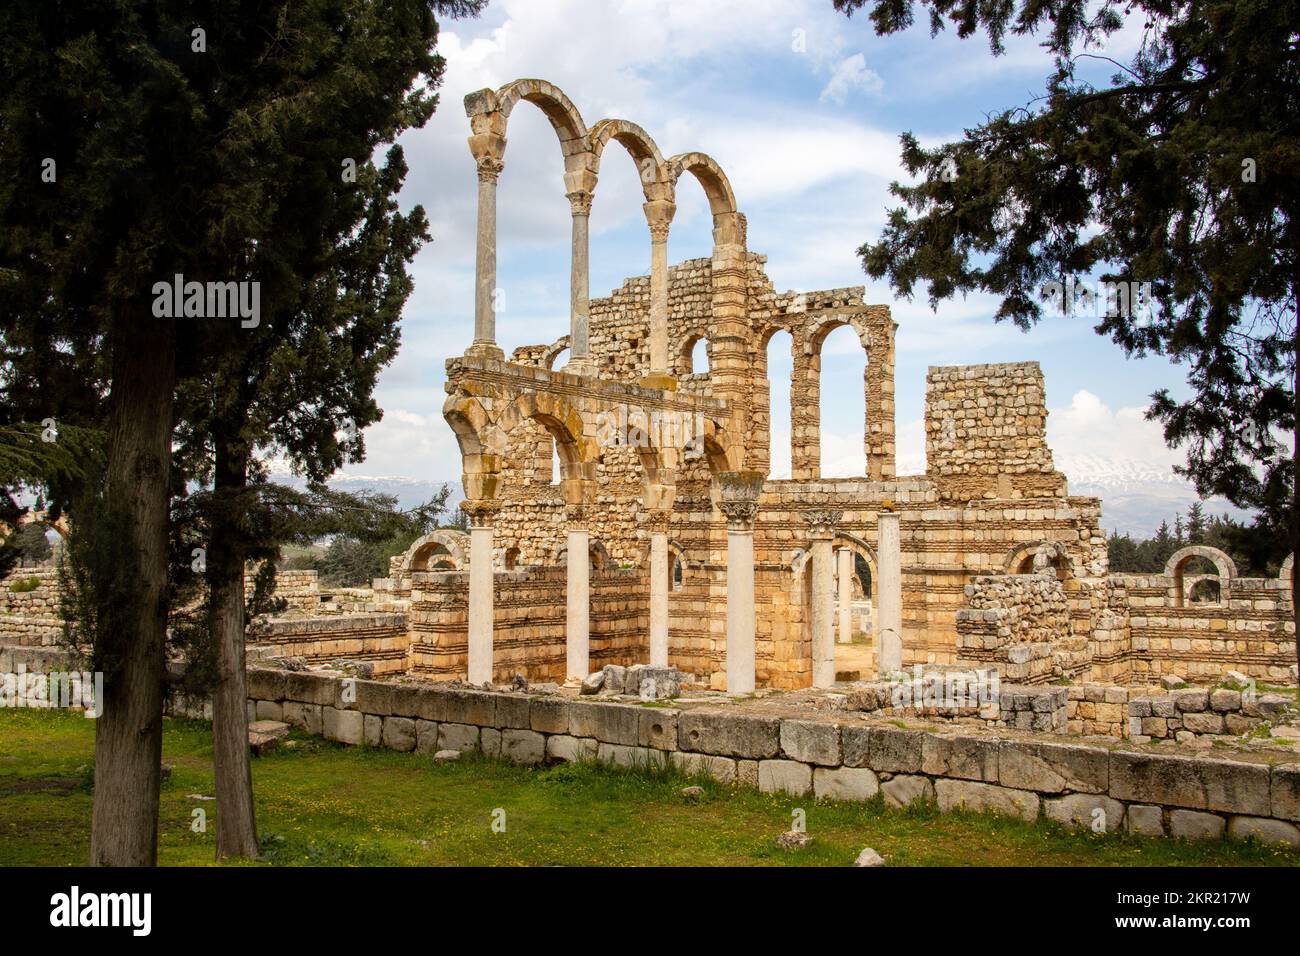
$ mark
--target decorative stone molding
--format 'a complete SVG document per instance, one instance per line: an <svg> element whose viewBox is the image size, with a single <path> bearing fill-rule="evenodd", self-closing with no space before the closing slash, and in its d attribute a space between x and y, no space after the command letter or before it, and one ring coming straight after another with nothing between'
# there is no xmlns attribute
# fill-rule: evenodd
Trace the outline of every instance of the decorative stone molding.
<svg viewBox="0 0 1300 956"><path fill-rule="evenodd" d="M461 510L468 516L471 526L475 528L491 528L495 518L502 508L502 502L491 500L467 500L460 503Z"/></svg>
<svg viewBox="0 0 1300 956"><path fill-rule="evenodd" d="M830 539L834 537L835 529L842 517L842 511L825 509L818 509L805 512L803 517L810 527L810 537L814 539Z"/></svg>
<svg viewBox="0 0 1300 956"><path fill-rule="evenodd" d="M722 472L718 477L720 496L718 507L722 514L727 518L729 530L736 531L752 530L757 511L758 501L765 479L762 473L754 471Z"/></svg>

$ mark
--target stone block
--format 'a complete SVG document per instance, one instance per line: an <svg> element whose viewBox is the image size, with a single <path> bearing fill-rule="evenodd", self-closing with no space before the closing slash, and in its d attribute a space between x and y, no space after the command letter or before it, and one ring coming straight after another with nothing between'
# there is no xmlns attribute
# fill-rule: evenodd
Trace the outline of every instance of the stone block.
<svg viewBox="0 0 1300 956"><path fill-rule="evenodd" d="M531 730L517 729L505 729L501 732L500 753L502 757L515 763L534 764L542 762L546 751L546 742L544 736Z"/></svg>
<svg viewBox="0 0 1300 956"><path fill-rule="evenodd" d="M331 706L323 706L322 711L323 734L328 739L352 745L360 745L365 741L363 721L363 715L356 711L339 710Z"/></svg>
<svg viewBox="0 0 1300 956"><path fill-rule="evenodd" d="M1109 784L1109 752L1102 748L1068 744L1039 743L1030 741L1002 741L999 750L999 782L1005 787L1049 793L1075 792L1105 794Z"/></svg>
<svg viewBox="0 0 1300 956"><path fill-rule="evenodd" d="M637 746L639 740L641 707L633 705L588 701L572 701L569 706L569 728L571 735L592 738L604 743L628 746Z"/></svg>
<svg viewBox="0 0 1300 956"><path fill-rule="evenodd" d="M1190 689L1176 692L1172 695L1177 709L1181 712L1203 712L1209 707L1209 691L1201 689Z"/></svg>
<svg viewBox="0 0 1300 956"><path fill-rule="evenodd" d="M637 746L630 746L600 742L597 749L597 761L628 769L652 766L663 766L667 760L665 752Z"/></svg>
<svg viewBox="0 0 1300 956"><path fill-rule="evenodd" d="M1212 690L1209 696L1210 707L1217 712L1223 713L1231 711L1239 711L1241 706L1241 691L1224 688Z"/></svg>
<svg viewBox="0 0 1300 956"><path fill-rule="evenodd" d="M524 696L502 694L496 696L493 725L500 729L530 729L530 700Z"/></svg>
<svg viewBox="0 0 1300 956"><path fill-rule="evenodd" d="M486 728L480 728L479 737L479 749L485 756L498 757L502 755L502 731L495 728Z"/></svg>
<svg viewBox="0 0 1300 956"><path fill-rule="evenodd" d="M1224 718L1216 713L1208 712L1202 713L1188 713L1183 716L1183 726L1186 731L1209 734L1223 734L1225 727Z"/></svg>
<svg viewBox="0 0 1300 956"><path fill-rule="evenodd" d="M479 727L471 725L450 723L439 724L438 750L455 750L464 752L477 749L479 745Z"/></svg>
<svg viewBox="0 0 1300 956"><path fill-rule="evenodd" d="M367 746L378 747L382 745L383 718L376 715L365 714L363 723L364 741Z"/></svg>
<svg viewBox="0 0 1300 956"><path fill-rule="evenodd" d="M397 716L413 718L420 715L422 708L422 689L419 685L409 684L392 684L388 702L391 714Z"/></svg>
<svg viewBox="0 0 1300 956"><path fill-rule="evenodd" d="M1266 765L1170 755L1111 751L1109 795L1122 801L1159 803L1166 806L1264 816L1270 813L1269 769Z"/></svg>
<svg viewBox="0 0 1300 956"><path fill-rule="evenodd" d="M678 723L679 711L670 709L653 707L642 708L639 717L638 746L668 751L675 751L678 744Z"/></svg>
<svg viewBox="0 0 1300 956"><path fill-rule="evenodd" d="M926 732L887 727L872 727L869 732L868 766L876 772L915 773L921 771L923 744Z"/></svg>
<svg viewBox="0 0 1300 956"><path fill-rule="evenodd" d="M1280 764L1273 767L1271 773L1271 816L1293 821L1300 821L1300 764Z"/></svg>
<svg viewBox="0 0 1300 956"><path fill-rule="evenodd" d="M915 801L932 801L936 798L933 785L928 777L913 775L898 775L880 784L880 790L887 804L896 808L904 807Z"/></svg>
<svg viewBox="0 0 1300 956"><path fill-rule="evenodd" d="M279 701L285 699L285 671L271 668L249 668L246 676L248 697L255 699ZM3 668L3 672L11 672L13 668Z"/></svg>
<svg viewBox="0 0 1300 956"><path fill-rule="evenodd" d="M313 735L320 735L322 728L322 705L307 704L291 701L284 703L283 716L284 721Z"/></svg>
<svg viewBox="0 0 1300 956"><path fill-rule="evenodd" d="M1189 810L1175 809L1169 813L1169 836L1189 840L1211 840L1223 838L1225 830L1225 822L1222 817L1209 813Z"/></svg>
<svg viewBox="0 0 1300 956"><path fill-rule="evenodd" d="M1117 832L1123 823L1125 805L1100 793L1074 793L1063 797L1045 800L1043 804L1044 813L1047 818L1067 826L1084 828L1096 832Z"/></svg>
<svg viewBox="0 0 1300 956"><path fill-rule="evenodd" d="M765 759L775 757L780 751L780 720L776 718L744 715L730 712L689 709L681 712L679 719L679 748L684 751L710 753L715 755L751 759Z"/></svg>
<svg viewBox="0 0 1300 956"><path fill-rule="evenodd" d="M961 780L940 779L935 782L935 792L940 809L945 812L962 808L976 812L988 811L1004 815L1017 817L1032 822L1038 818L1040 807L1040 799L1037 794L1028 791L1014 790L986 783Z"/></svg>
<svg viewBox="0 0 1300 956"><path fill-rule="evenodd" d="M737 759L736 764L736 781L742 785L753 788L758 788L758 760Z"/></svg>
<svg viewBox="0 0 1300 956"><path fill-rule="evenodd" d="M985 738L966 736L926 733L922 741L922 758L921 771L929 775L994 783L998 781L998 758L1000 741L995 738Z"/></svg>
<svg viewBox="0 0 1300 956"><path fill-rule="evenodd" d="M414 751L416 744L416 735L414 719L404 717L390 716L383 719L382 744L389 749L406 752Z"/></svg>
<svg viewBox="0 0 1300 956"><path fill-rule="evenodd" d="M1131 804L1126 809L1125 822L1126 829L1132 834L1148 837L1164 837L1163 809L1158 806L1143 804Z"/></svg>
<svg viewBox="0 0 1300 956"><path fill-rule="evenodd" d="M307 671L298 672L284 672L284 699L305 703L338 706L338 697L339 679Z"/></svg>
<svg viewBox="0 0 1300 956"><path fill-rule="evenodd" d="M780 731L781 750L785 756L797 761L824 766L838 766L841 762L840 727L834 724L811 721L786 719L781 722Z"/></svg>
<svg viewBox="0 0 1300 956"><path fill-rule="evenodd" d="M803 796L812 790L812 770L808 765L792 760L776 759L759 760L758 769L758 787L760 791L771 793L781 793L797 796Z"/></svg>
<svg viewBox="0 0 1300 956"><path fill-rule="evenodd" d="M531 703L529 715L530 729L542 733L567 735L569 731L569 702L563 698L553 697L535 698Z"/></svg>
<svg viewBox="0 0 1300 956"><path fill-rule="evenodd" d="M545 752L548 759L561 762L573 762L596 759L598 743L590 738L579 738L564 734L556 734L546 737Z"/></svg>
<svg viewBox="0 0 1300 956"><path fill-rule="evenodd" d="M875 773L867 768L832 768L819 766L814 769L813 776L814 793L819 798L843 801L865 801L879 793L879 782Z"/></svg>
<svg viewBox="0 0 1300 956"><path fill-rule="evenodd" d="M704 754L674 751L670 753L670 762L684 773L690 775L706 775L723 784L730 784L736 781L737 767L734 759Z"/></svg>
<svg viewBox="0 0 1300 956"><path fill-rule="evenodd" d="M1229 820L1227 832L1230 837L1241 840L1254 838L1269 846L1283 844L1295 849L1300 848L1300 832L1295 825L1281 820L1247 816L1234 816Z"/></svg>
<svg viewBox="0 0 1300 956"><path fill-rule="evenodd" d="M438 751L438 725L433 722L421 719L416 719L416 752L420 754L432 754Z"/></svg>
<svg viewBox="0 0 1300 956"><path fill-rule="evenodd" d="M284 717L283 713L284 709L284 705L277 701L256 700L255 711L257 720L283 721Z"/></svg>

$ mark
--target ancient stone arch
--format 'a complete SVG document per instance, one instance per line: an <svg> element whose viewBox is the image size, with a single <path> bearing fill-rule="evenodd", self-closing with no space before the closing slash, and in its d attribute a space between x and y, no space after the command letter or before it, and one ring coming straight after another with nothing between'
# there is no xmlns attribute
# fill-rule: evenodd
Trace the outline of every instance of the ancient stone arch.
<svg viewBox="0 0 1300 956"><path fill-rule="evenodd" d="M1009 550L1003 560L1003 572L1011 574L1039 573L1049 567L1055 567L1059 574L1063 574L1067 577L1077 577L1075 562L1064 543L1057 541L1039 540L1019 544Z"/></svg>
<svg viewBox="0 0 1300 956"><path fill-rule="evenodd" d="M464 532L451 529L438 529L417 539L402 556L401 569L406 572L436 570L463 570L468 564L468 537Z"/></svg>
<svg viewBox="0 0 1300 956"><path fill-rule="evenodd" d="M1192 545L1178 550L1168 559L1163 575L1171 579L1169 596L1174 606L1181 607L1185 605L1187 596L1184 585L1184 573L1186 565L1195 558L1205 559L1214 565L1218 574L1219 596L1219 604L1227 603L1233 583L1237 576L1237 569L1231 557L1219 549L1202 545Z"/></svg>
<svg viewBox="0 0 1300 956"><path fill-rule="evenodd" d="M588 134L589 147L594 159L593 168L597 173L606 146L610 140L616 141L626 149L635 163L647 202L663 200L671 202L674 198L674 183L659 149L650 135L638 125L622 119L602 119L592 126Z"/></svg>

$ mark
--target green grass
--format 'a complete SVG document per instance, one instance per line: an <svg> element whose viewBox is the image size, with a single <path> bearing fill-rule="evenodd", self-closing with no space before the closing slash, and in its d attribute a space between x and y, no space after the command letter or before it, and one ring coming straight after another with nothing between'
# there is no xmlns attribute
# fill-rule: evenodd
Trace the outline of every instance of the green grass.
<svg viewBox="0 0 1300 956"><path fill-rule="evenodd" d="M529 768L469 755L454 763L435 763L428 757L367 748L348 748L295 734L289 747L253 761L258 821L267 863L293 865L848 865L865 845L873 847L892 865L1298 865L1300 854L1250 843L1188 843L1071 831L1055 826L966 813L940 814L931 805L891 811L879 799L862 805L767 795L663 771L622 771L590 764ZM74 713L0 709L0 865L81 865L88 857L94 722ZM189 799L188 794L212 795L211 735L204 723L169 719L165 725L164 761L174 767L161 798L160 862L166 865L204 865L212 862L216 802ZM795 808L803 808L814 844L803 851L783 851L773 841L790 826ZM191 812L198 807L208 813L208 832L191 832ZM692 801L679 792L689 782L703 787L703 796ZM493 812L505 810L505 833L493 832Z"/></svg>

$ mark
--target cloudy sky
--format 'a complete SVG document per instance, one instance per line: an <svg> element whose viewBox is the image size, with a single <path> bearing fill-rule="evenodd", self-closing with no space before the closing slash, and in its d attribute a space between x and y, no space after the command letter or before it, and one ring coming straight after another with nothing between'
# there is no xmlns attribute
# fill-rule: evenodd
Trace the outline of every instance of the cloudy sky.
<svg viewBox="0 0 1300 956"><path fill-rule="evenodd" d="M994 58L983 37L960 41L951 31L932 40L924 27L890 38L875 37L865 17L844 18L828 0L494 0L479 19L444 23L437 48L448 61L439 110L425 127L402 138L411 170L402 200L425 205L434 238L414 263L416 290L405 312L402 354L383 376L378 394L386 418L367 432L369 458L349 473L458 480L461 463L450 431L441 418L445 358L463 351L472 338L476 181L462 99L466 93L522 77L546 78L567 92L589 125L604 117L626 118L649 130L665 156L697 149L709 153L725 168L748 223L749 248L768 255L768 272L779 292L866 284L868 303L891 303L898 327L896 383L900 474L924 470L922 420L926 366L1038 359L1046 375L1050 436L1059 467L1166 475L1179 457L1141 413L1152 390L1167 386L1182 394L1182 372L1160 359L1131 361L1080 317L1051 319L1029 334L991 320L997 303L984 296L951 301L932 312L923 297L907 302L864 274L854 250L881 234L892 180L901 179L898 136L909 130L926 142L950 141L994 111L1027 103L1042 92L1051 61L1033 40L1009 43L1006 55ZM541 112L523 103L512 114L499 197L499 343L508 353L517 345L551 341L568 332L569 215L557 142ZM603 163L591 221L591 295L604 296L627 276L649 272L649 247L635 167L620 148L612 145ZM840 329L827 342L822 381L823 474L861 474L861 350L850 330ZM685 177L670 240L670 263L710 254L710 220L702 192ZM788 354L770 356L774 384L775 476L788 466ZM1124 59L1134 44L1134 30L1125 30L1105 53Z"/></svg>

